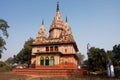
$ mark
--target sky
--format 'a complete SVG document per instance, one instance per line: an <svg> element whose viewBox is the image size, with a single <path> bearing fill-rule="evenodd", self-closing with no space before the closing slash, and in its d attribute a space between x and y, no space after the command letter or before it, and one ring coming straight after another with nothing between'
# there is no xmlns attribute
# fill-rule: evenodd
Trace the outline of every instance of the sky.
<svg viewBox="0 0 120 80"><path fill-rule="evenodd" d="M0 19L3 19L7 21L10 27L8 30L9 35L8 39L5 39L7 44L6 45L7 50L5 51L4 52L2 57L0 60L5 60L10 57L14 57L12 56L18 54L21 49L22 49L25 42L26 41L31 37L35 39L41 25L42 21L42 19L44 19L44 23L46 30L48 36L49 34L49 32L50 26L55 15L57 1L59 1L60 7L60 11L63 21L64 19L64 22L67 15L69 26L71 27L73 35L78 47L79 51L80 52L84 55L87 56L87 44L89 43L91 48L92 47L103 48L107 51L108 50L112 50L112 47L117 44L120 44L120 0L0 0Z"/></svg>

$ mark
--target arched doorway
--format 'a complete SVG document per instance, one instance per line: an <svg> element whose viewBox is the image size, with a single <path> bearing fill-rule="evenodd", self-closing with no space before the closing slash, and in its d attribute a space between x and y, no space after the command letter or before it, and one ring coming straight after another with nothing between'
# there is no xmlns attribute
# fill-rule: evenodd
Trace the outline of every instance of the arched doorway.
<svg viewBox="0 0 120 80"><path fill-rule="evenodd" d="M45 65L49 65L49 57L46 57L45 60Z"/></svg>
<svg viewBox="0 0 120 80"><path fill-rule="evenodd" d="M42 56L40 59L40 65L44 65L44 58Z"/></svg>
<svg viewBox="0 0 120 80"><path fill-rule="evenodd" d="M50 59L50 65L54 65L54 56L51 56Z"/></svg>

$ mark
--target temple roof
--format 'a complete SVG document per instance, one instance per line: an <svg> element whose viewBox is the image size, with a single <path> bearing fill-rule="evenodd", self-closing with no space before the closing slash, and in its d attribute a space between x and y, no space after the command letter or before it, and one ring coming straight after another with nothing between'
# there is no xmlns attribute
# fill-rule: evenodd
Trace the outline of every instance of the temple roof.
<svg viewBox="0 0 120 80"><path fill-rule="evenodd" d="M38 41L39 39L39 41L47 38L46 31L44 25L44 21L42 19L42 23L39 31L38 32L36 39Z"/></svg>
<svg viewBox="0 0 120 80"><path fill-rule="evenodd" d="M57 2L57 7L55 15L51 25L50 26L49 35L47 38L45 29L44 25L44 21L42 21L42 24L35 40L33 43L33 45L40 45L44 44L42 45L53 44L63 44L66 43L64 44L69 43L71 44L72 43L76 48L76 50L78 50L75 40L74 40L70 26L69 27L67 16L66 18L66 22L63 21L61 16L59 6L59 2Z"/></svg>
<svg viewBox="0 0 120 80"><path fill-rule="evenodd" d="M51 26L50 27L50 31L49 32L54 29L59 28L57 29L62 29L64 25L64 23L60 14L59 5L59 3L57 3L57 6L56 13L52 22Z"/></svg>

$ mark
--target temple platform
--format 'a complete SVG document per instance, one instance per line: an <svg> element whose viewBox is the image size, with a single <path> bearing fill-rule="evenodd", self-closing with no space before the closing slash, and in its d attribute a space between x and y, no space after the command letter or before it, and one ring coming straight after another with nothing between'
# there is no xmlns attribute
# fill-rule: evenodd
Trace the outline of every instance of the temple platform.
<svg viewBox="0 0 120 80"><path fill-rule="evenodd" d="M83 69L37 69L27 68L25 69L14 69L13 72L17 74L22 74L23 76L23 74L27 75L31 75L42 76L65 76L78 75L82 75L87 74L87 71Z"/></svg>
<svg viewBox="0 0 120 80"><path fill-rule="evenodd" d="M64 64L60 64L62 65L48 66L37 66L36 64L36 67L30 68L16 69L18 68L13 69L13 72L17 74L33 75L40 76L65 76L78 75L82 75L87 74L87 70L85 69L78 69L75 65L71 64L66 64L68 65Z"/></svg>

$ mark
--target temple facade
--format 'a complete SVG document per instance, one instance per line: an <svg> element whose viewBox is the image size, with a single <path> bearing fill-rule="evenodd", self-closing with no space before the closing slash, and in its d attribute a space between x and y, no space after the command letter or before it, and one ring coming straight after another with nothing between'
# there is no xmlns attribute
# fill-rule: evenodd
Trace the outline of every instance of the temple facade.
<svg viewBox="0 0 120 80"><path fill-rule="evenodd" d="M34 68L40 68L48 66L48 67L51 66L51 67L54 66L54 67L57 66L56 68L77 68L78 57L77 56L78 49L75 41L70 27L67 20L67 16L65 22L63 20L60 13L59 7L59 3L57 3L57 7L56 12L51 25L50 26L49 35L47 36L44 24L44 21L42 21L42 23L35 40L34 41L32 45L31 63L31 67Z"/></svg>
<svg viewBox="0 0 120 80"><path fill-rule="evenodd" d="M37 35L36 38L31 46L32 46L31 60L31 64L29 68L25 68L19 69L17 68L13 69L13 72L17 74L37 75L40 76L65 76L78 75L82 75L87 74L87 70L80 68L82 69L78 69L78 59L77 55L78 49L75 41L73 37L71 29L68 23L67 19L66 17L65 23L63 20L60 14L59 5L59 3L57 3L57 7L55 15L51 25L50 26L49 35L47 36L44 24L44 21L42 21L42 23Z"/></svg>

